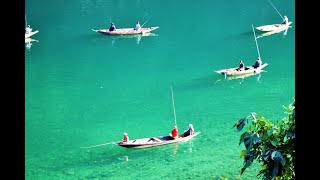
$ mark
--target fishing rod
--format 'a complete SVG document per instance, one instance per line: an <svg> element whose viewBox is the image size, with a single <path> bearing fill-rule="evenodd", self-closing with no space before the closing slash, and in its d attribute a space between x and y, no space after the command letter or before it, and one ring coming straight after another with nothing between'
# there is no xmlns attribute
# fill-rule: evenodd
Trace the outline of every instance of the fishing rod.
<svg viewBox="0 0 320 180"><path fill-rule="evenodd" d="M143 23L141 27L143 27L148 21L151 17L152 16L150 16L145 23Z"/></svg>
<svg viewBox="0 0 320 180"><path fill-rule="evenodd" d="M175 125L177 128L176 117L176 113L175 109L174 100L172 87L171 85L172 100L174 112L174 115Z"/></svg>
<svg viewBox="0 0 320 180"><path fill-rule="evenodd" d="M270 3L278 13L283 20L283 17L282 16L272 3L268 0Z"/></svg>
<svg viewBox="0 0 320 180"><path fill-rule="evenodd" d="M108 15L109 22L112 23L112 22L109 17Z"/></svg>
<svg viewBox="0 0 320 180"><path fill-rule="evenodd" d="M26 15L25 13L25 18L26 26L27 28L27 22Z"/></svg>
<svg viewBox="0 0 320 180"><path fill-rule="evenodd" d="M258 46L257 41L257 39L255 35L255 31L252 23L252 27L255 39L257 49L258 53L258 55L260 58L261 59Z"/></svg>

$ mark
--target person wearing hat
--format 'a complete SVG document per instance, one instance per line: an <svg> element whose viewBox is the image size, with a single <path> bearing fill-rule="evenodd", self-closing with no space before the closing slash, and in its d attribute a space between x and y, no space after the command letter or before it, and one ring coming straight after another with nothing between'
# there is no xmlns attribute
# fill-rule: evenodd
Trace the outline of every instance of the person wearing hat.
<svg viewBox="0 0 320 180"><path fill-rule="evenodd" d="M113 25L115 24L111 22L111 26L109 27L109 31L115 31L116 29L115 25Z"/></svg>
<svg viewBox="0 0 320 180"><path fill-rule="evenodd" d="M184 137L191 135L195 134L194 133L194 129L192 124L189 124L189 129L185 131L184 131L183 135L184 133Z"/></svg>
<svg viewBox="0 0 320 180"><path fill-rule="evenodd" d="M125 132L124 133L123 141L121 142L128 142L129 140L128 134Z"/></svg>
<svg viewBox="0 0 320 180"><path fill-rule="evenodd" d="M172 131L169 135L173 138L174 138L174 139L179 137L178 133L178 129L177 126L174 126Z"/></svg>
<svg viewBox="0 0 320 180"><path fill-rule="evenodd" d="M139 21L138 21L134 29L134 30L139 31L141 28Z"/></svg>
<svg viewBox="0 0 320 180"><path fill-rule="evenodd" d="M255 63L252 67L257 68L261 66L262 64L262 62L259 56Z"/></svg>
<svg viewBox="0 0 320 180"><path fill-rule="evenodd" d="M285 15L283 19L283 20L282 24L286 24L284 25L288 24L289 21L288 20L287 16Z"/></svg>
<svg viewBox="0 0 320 180"><path fill-rule="evenodd" d="M27 25L26 29L25 30L26 35L27 34L31 33L32 29L30 26L31 25Z"/></svg>

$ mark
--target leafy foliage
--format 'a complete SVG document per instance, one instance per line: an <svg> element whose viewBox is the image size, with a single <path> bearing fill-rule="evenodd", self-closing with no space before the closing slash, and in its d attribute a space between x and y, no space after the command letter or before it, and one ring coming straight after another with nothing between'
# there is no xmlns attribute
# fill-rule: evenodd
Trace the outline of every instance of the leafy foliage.
<svg viewBox="0 0 320 180"><path fill-rule="evenodd" d="M254 160L256 160L262 164L261 169L258 175L267 180L272 179L286 180L289 179L295 179L295 99L293 99L293 103L284 107L288 116L279 121L272 123L259 114L254 113L237 121L233 127L236 127L239 133L248 123L248 129L240 136L239 145L243 143L246 149L241 151L240 158L244 158L244 165L240 173L241 176L246 169L251 166ZM251 123L248 122L251 118Z"/></svg>

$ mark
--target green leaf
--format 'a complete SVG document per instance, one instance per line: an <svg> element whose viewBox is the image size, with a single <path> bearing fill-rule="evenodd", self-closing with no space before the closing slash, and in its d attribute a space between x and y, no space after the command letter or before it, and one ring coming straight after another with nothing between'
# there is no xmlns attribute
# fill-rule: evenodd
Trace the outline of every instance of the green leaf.
<svg viewBox="0 0 320 180"><path fill-rule="evenodd" d="M238 121L233 127L235 127L236 126L239 133L247 123L248 121L247 117L245 117L239 120Z"/></svg>
<svg viewBox="0 0 320 180"><path fill-rule="evenodd" d="M273 146L277 146L278 143L276 142L278 141L272 140L271 143Z"/></svg>
<svg viewBox="0 0 320 180"><path fill-rule="evenodd" d="M286 165L286 161L284 157L281 161L282 166L285 166Z"/></svg>
<svg viewBox="0 0 320 180"><path fill-rule="evenodd" d="M247 150L242 150L240 154L240 158L242 158L247 152Z"/></svg>
<svg viewBox="0 0 320 180"><path fill-rule="evenodd" d="M248 132L245 132L240 136L239 145L244 141L244 138Z"/></svg>
<svg viewBox="0 0 320 180"><path fill-rule="evenodd" d="M258 121L259 125L263 127L264 126L266 125L266 122L264 121Z"/></svg>
<svg viewBox="0 0 320 180"><path fill-rule="evenodd" d="M271 159L275 161L277 163L281 162L283 158L282 154L278 151L275 151L271 153Z"/></svg>
<svg viewBox="0 0 320 180"><path fill-rule="evenodd" d="M242 175L246 168L244 166L241 170L240 175Z"/></svg>
<svg viewBox="0 0 320 180"><path fill-rule="evenodd" d="M252 146L258 143L259 142L260 142L259 138L258 138L257 134L250 133L246 133L243 139L244 144L246 148L248 151L251 150Z"/></svg>
<svg viewBox="0 0 320 180"><path fill-rule="evenodd" d="M261 164L261 168L262 170L267 169L268 165L267 167L267 164L263 164L262 166Z"/></svg>

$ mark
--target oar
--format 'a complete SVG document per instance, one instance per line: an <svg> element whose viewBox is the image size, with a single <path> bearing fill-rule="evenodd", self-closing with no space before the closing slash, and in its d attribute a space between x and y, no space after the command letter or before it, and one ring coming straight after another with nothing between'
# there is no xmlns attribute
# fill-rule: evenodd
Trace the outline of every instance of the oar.
<svg viewBox="0 0 320 180"><path fill-rule="evenodd" d="M112 144L116 144L120 142L110 142L108 143L100 144L92 146L84 147L79 147L82 148L91 148L101 146Z"/></svg>
<svg viewBox="0 0 320 180"><path fill-rule="evenodd" d="M252 23L252 27L255 39L257 49L258 53L258 55L260 58L261 60L261 58L258 46L257 39L255 35L255 31Z"/></svg>
<svg viewBox="0 0 320 180"><path fill-rule="evenodd" d="M283 17L282 16L272 3L268 0L271 4L281 17L283 20Z"/></svg>

